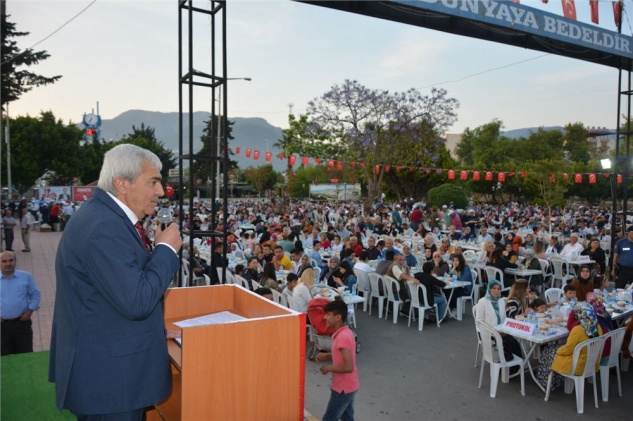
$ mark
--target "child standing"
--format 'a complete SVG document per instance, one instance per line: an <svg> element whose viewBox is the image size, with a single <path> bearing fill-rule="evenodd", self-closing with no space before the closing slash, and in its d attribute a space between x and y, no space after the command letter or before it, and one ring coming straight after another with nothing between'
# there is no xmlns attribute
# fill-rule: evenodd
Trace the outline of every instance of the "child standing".
<svg viewBox="0 0 633 421"><path fill-rule="evenodd" d="M354 334L345 323L347 319L347 305L339 298L325 305L325 320L328 326L335 329L332 338L332 353L321 353L316 356L316 361L320 362L332 359L332 365L323 365L320 370L323 374L332 373L331 396L322 421L354 420L354 398L359 386L356 363L356 343Z"/></svg>

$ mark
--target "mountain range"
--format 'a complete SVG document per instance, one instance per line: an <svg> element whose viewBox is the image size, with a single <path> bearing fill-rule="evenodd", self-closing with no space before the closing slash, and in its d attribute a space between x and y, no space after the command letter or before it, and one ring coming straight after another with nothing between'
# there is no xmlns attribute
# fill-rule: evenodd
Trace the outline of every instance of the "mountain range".
<svg viewBox="0 0 633 421"><path fill-rule="evenodd" d="M282 129L272 125L262 118L229 117L229 121L233 121L232 132L233 139L229 142L232 148L240 147L240 154L236 154L231 158L237 161L240 168L244 168L266 164L265 155L266 151L271 151L273 156L271 162L276 171L283 171L286 167L286 161L278 159L277 155L283 151L273 145L282 138ZM129 110L112 119L102 120L101 137L107 140L117 140L133 132L133 126L140 128L141 124L153 128L157 139L163 143L165 147L172 150L177 154L178 150L178 112L172 112L167 113L139 110ZM197 153L202 146L200 139L210 115L208 112L193 112L193 149ZM531 132L537 131L538 127L507 130L502 135L512 138L528 137ZM245 149L260 150L260 159L246 158ZM185 137L188 132L188 114L185 114L184 119L185 124L184 129ZM563 130L563 126L544 127L545 130Z"/></svg>
<svg viewBox="0 0 633 421"><path fill-rule="evenodd" d="M262 118L250 118L234 117L228 119L233 122L232 131L233 138L230 142L232 149L238 146L242 149L240 154L236 154L230 158L237 161L240 168L244 168L266 164L265 153L268 149L274 153L271 162L275 170L280 171L285 169L286 163L277 157L281 150L272 146L282 138L282 129L272 125ZM177 154L179 145L178 126L179 121L177 111L168 113L139 110L128 110L114 118L102 120L101 129L101 137L107 140L117 140L133 132L133 127L140 128L141 124L154 129L156 137L167 149L171 149ZM202 146L200 139L210 117L209 112L193 112L193 152L198 152ZM256 161L252 158L245 158L245 152L247 148L260 151L260 158ZM188 136L188 114L184 115L184 136Z"/></svg>

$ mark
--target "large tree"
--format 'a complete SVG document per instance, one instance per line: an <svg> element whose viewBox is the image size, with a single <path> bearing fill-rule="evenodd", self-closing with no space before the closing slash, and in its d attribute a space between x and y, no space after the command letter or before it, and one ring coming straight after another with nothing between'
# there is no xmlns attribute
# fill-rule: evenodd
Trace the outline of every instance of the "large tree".
<svg viewBox="0 0 633 421"><path fill-rule="evenodd" d="M84 153L80 146L80 142L82 138L82 130L77 128L74 124L64 124L61 120L57 120L51 111L44 112L38 117L22 116L10 120L11 134L11 155L12 183L22 193L32 187L37 179L49 170L55 172L55 184L69 185L84 171ZM6 179L6 166L3 166L3 179Z"/></svg>
<svg viewBox="0 0 633 421"><path fill-rule="evenodd" d="M203 134L200 139L202 146L197 153L199 155L207 155L214 156L218 154L213 149L213 139L220 136L219 130L219 126L221 122L221 118L212 113L210 120L204 122L206 126L203 130ZM194 178L201 180L213 179L216 176L213 173L211 161L199 160L193 163ZM227 120L227 133L221 136L224 139L233 140L232 132L234 121ZM229 160L228 171L237 169L237 161L230 159L234 152L229 148ZM221 173L228 173L223 168L220 162L220 169Z"/></svg>
<svg viewBox="0 0 633 421"><path fill-rule="evenodd" d="M4 14L3 10L0 27L1 39L1 70L0 74L1 96L1 106L3 110L5 104L18 99L23 94L35 87L51 84L60 79L61 75L49 77L41 76L26 69L35 65L51 56L45 51L35 51L30 48L21 50L17 44L16 38L26 36L30 32L20 32L16 30L16 25L6 19L10 16Z"/></svg>
<svg viewBox="0 0 633 421"><path fill-rule="evenodd" d="M425 159L427 165L432 166L439 159L438 146L442 144L441 134L456 121L456 110L460 104L456 99L448 97L444 89L433 89L429 95L423 95L414 89L399 93L367 88L356 81L347 80L341 85L335 85L327 92L309 103L308 113L311 117L312 126L329 134L331 142L347 146L347 151L342 158L351 161L360 161L366 164L362 167L368 188L366 205L380 197L382 181L385 173L385 165L417 165L420 159Z"/></svg>

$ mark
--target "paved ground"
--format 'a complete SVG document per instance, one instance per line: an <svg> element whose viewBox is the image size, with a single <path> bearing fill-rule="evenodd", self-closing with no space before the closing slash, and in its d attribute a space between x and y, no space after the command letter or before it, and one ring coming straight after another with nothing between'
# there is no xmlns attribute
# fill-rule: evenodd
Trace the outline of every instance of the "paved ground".
<svg viewBox="0 0 633 421"><path fill-rule="evenodd" d="M543 402L544 394L526 375L526 397L520 395L518 377L507 384L500 383L495 400L489 397L489 375L486 369L482 389L477 388L479 368L474 368L474 357L476 342L472 317L468 314L462 322L448 321L438 329L434 324L426 324L422 333L415 326L408 327L403 317L395 326L390 320L378 320L375 309L371 316L357 309L358 337L363 347L357 358L361 386L356 399L356 420L547 420L581 418L576 412L574 395L566 395L560 390L554 391L549 402ZM33 232L31 238L32 253L16 252L18 268L33 273L42 291L41 309L33 317L35 351L49 350L51 324L55 291L54 261L56 249L61 233L47 233ZM615 376L611 376L610 402L600 402L600 409L594 408L591 386L585 389L585 418L622 421L628 419L633 409L633 369L622 375L623 398L618 397ZM323 413L329 396L329 377L321 374L316 363L307 360L305 408L319 418ZM285 391L275 391L273 396L278 396L281 403L285 398ZM18 237L14 248L19 251L23 245Z"/></svg>

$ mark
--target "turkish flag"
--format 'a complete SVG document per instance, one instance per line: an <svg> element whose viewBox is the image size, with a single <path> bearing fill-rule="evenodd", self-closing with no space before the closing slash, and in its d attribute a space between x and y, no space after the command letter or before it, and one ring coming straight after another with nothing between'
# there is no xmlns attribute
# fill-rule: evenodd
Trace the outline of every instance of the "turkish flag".
<svg viewBox="0 0 633 421"><path fill-rule="evenodd" d="M241 150L241 149L240 147L236 147L235 152L236 154L240 154Z"/></svg>
<svg viewBox="0 0 633 421"><path fill-rule="evenodd" d="M396 168L398 172L403 171L401 170L405 167L401 166L397 166Z"/></svg>
<svg viewBox="0 0 633 421"><path fill-rule="evenodd" d="M505 182L505 173L503 172L499 172L498 175L498 181L501 182Z"/></svg>
<svg viewBox="0 0 633 421"><path fill-rule="evenodd" d="M294 155L290 155L289 158L289 162L290 166L294 166L296 163L296 157Z"/></svg>
<svg viewBox="0 0 633 421"><path fill-rule="evenodd" d="M375 174L379 174L380 172L380 165L375 165Z"/></svg>
<svg viewBox="0 0 633 421"><path fill-rule="evenodd" d="M390 166L388 165L386 166L385 167L385 172L389 172L390 170Z"/></svg>
<svg viewBox="0 0 633 421"><path fill-rule="evenodd" d="M452 169L451 168L448 172L448 179L453 180L455 177L455 171Z"/></svg>
<svg viewBox="0 0 633 421"><path fill-rule="evenodd" d="M569 174L567 173L563 173L563 176L564 180L569 180Z"/></svg>
<svg viewBox="0 0 633 421"><path fill-rule="evenodd" d="M320 164L321 160L320 158L315 158L314 161L317 165Z"/></svg>
<svg viewBox="0 0 633 421"><path fill-rule="evenodd" d="M248 149L247 147L245 155L248 158L250 158L252 153L252 151L249 147Z"/></svg>
<svg viewBox="0 0 633 421"><path fill-rule="evenodd" d="M253 158L254 156L254 160L258 160L260 156L260 152L259 150L255 150L254 153Z"/></svg>
<svg viewBox="0 0 633 421"><path fill-rule="evenodd" d="M596 174L594 173L590 173L589 176L589 183L591 184L595 184L596 182Z"/></svg>
<svg viewBox="0 0 633 421"><path fill-rule="evenodd" d="M265 160L268 162L270 162L272 158L272 152L269 151L265 153Z"/></svg>
<svg viewBox="0 0 633 421"><path fill-rule="evenodd" d="M284 160L285 159L285 155L282 153L281 152L278 156L278 157L280 160Z"/></svg>
<svg viewBox="0 0 633 421"><path fill-rule="evenodd" d="M569 19L576 20L576 12L575 1L573 0L561 0L563 11L564 17Z"/></svg>
<svg viewBox="0 0 633 421"><path fill-rule="evenodd" d="M332 160L328 160L327 163L328 168L333 169L335 165L334 161Z"/></svg>
<svg viewBox="0 0 633 421"><path fill-rule="evenodd" d="M363 166L364 168L365 164L364 162L360 162L359 164L362 168Z"/></svg>
<svg viewBox="0 0 633 421"><path fill-rule="evenodd" d="M577 183L582 183L582 174L578 173L576 173L574 178L575 182L575 183L579 184Z"/></svg>
<svg viewBox="0 0 633 421"><path fill-rule="evenodd" d="M621 184L623 180L622 178L622 174L617 174L617 183L620 184Z"/></svg>
<svg viewBox="0 0 633 421"><path fill-rule="evenodd" d="M490 171L486 172L485 176L485 180L488 181L492 181L493 177L492 172L488 172Z"/></svg>
<svg viewBox="0 0 633 421"><path fill-rule="evenodd" d="M357 163L354 161L352 161L348 163L352 166L350 167L355 167Z"/></svg>
<svg viewBox="0 0 633 421"><path fill-rule="evenodd" d="M309 164L309 157L302 157L302 163L305 167L306 166Z"/></svg>
<svg viewBox="0 0 633 421"><path fill-rule="evenodd" d="M555 183L556 181L556 177L553 175L550 176L550 181L551 183Z"/></svg>
<svg viewBox="0 0 633 421"><path fill-rule="evenodd" d="M460 179L463 180L467 180L468 178L468 172L464 170L462 170L460 174Z"/></svg>
<svg viewBox="0 0 633 421"><path fill-rule="evenodd" d="M613 1L612 4L614 16L615 23L616 27L619 27L620 23L621 9L621 2L619 1Z"/></svg>
<svg viewBox="0 0 633 421"><path fill-rule="evenodd" d="M173 186L167 183L165 189L165 193L167 197L172 197L174 193L174 189Z"/></svg>
<svg viewBox="0 0 633 421"><path fill-rule="evenodd" d="M609 178L610 174L608 173L603 173L603 177L605 178Z"/></svg>
<svg viewBox="0 0 633 421"><path fill-rule="evenodd" d="M591 21L596 24L599 24L599 4L598 0L590 0L591 16Z"/></svg>
<svg viewBox="0 0 633 421"><path fill-rule="evenodd" d="M522 172L521 175L522 179L523 178L527 177L528 173L526 172Z"/></svg>
<svg viewBox="0 0 633 421"><path fill-rule="evenodd" d="M415 170L415 166L414 168L413 166L409 168L410 173L411 172L414 172Z"/></svg>
<svg viewBox="0 0 633 421"><path fill-rule="evenodd" d="M337 170L343 170L343 163L341 161L337 161L336 164Z"/></svg>
<svg viewBox="0 0 633 421"><path fill-rule="evenodd" d="M474 171L473 174L473 180L478 181L480 180L480 171Z"/></svg>

